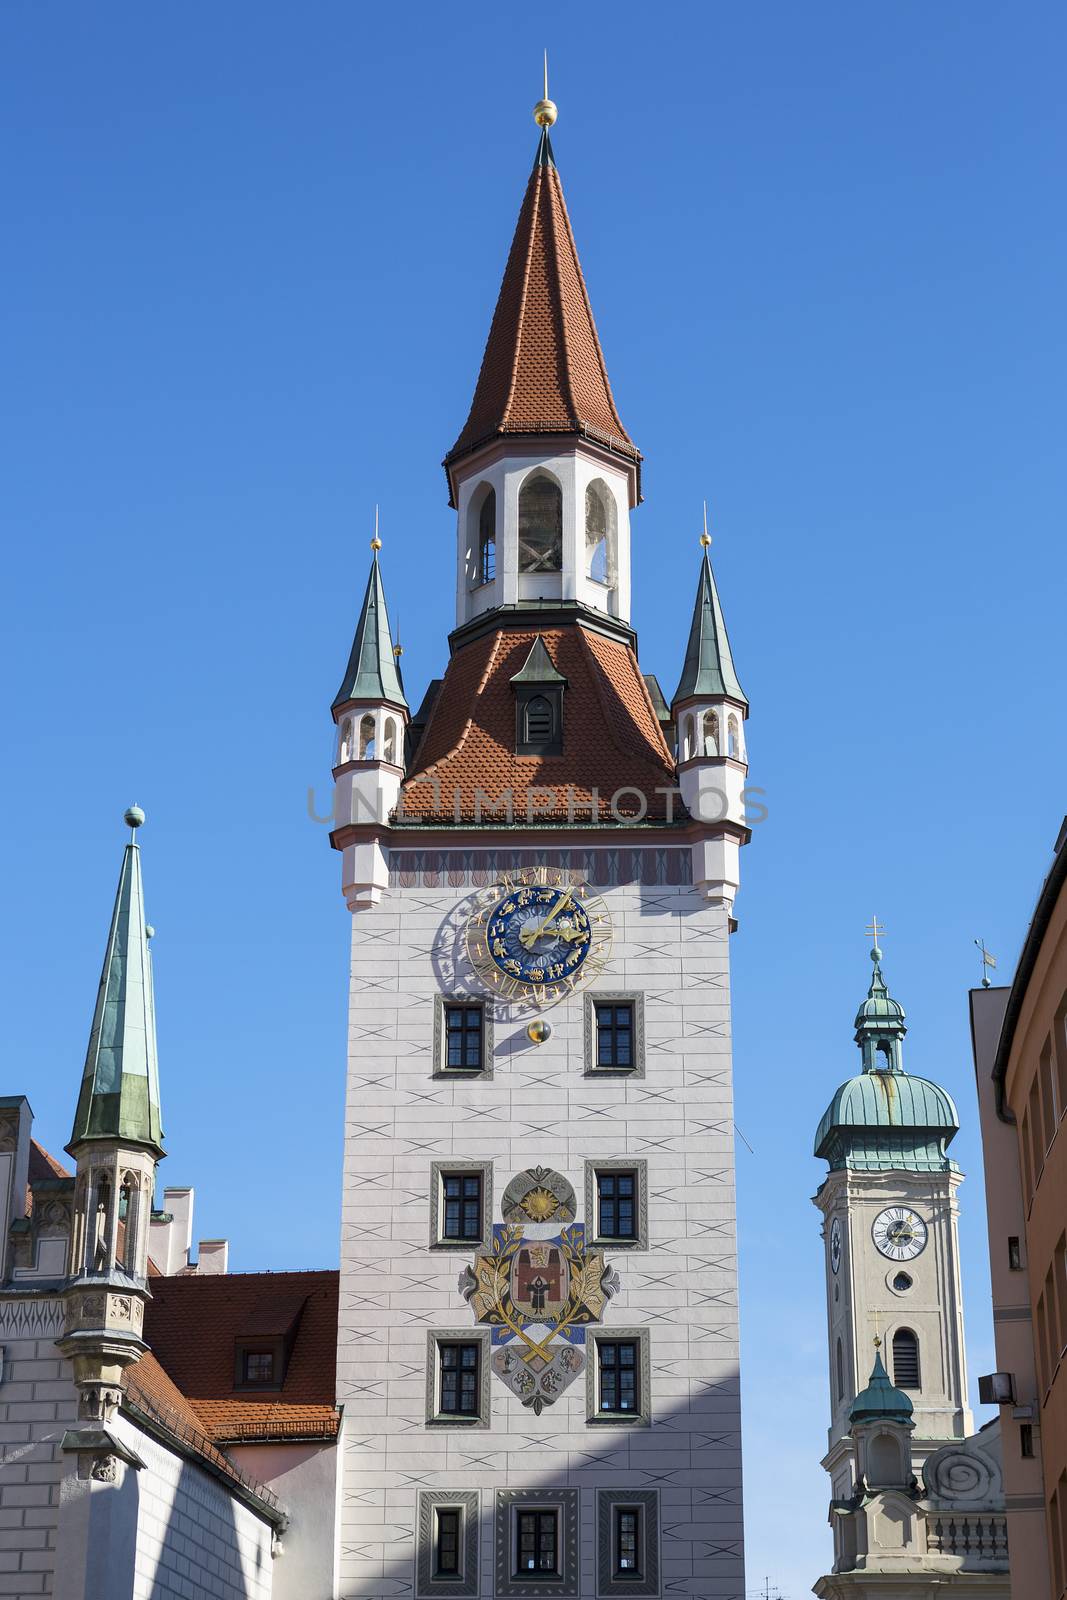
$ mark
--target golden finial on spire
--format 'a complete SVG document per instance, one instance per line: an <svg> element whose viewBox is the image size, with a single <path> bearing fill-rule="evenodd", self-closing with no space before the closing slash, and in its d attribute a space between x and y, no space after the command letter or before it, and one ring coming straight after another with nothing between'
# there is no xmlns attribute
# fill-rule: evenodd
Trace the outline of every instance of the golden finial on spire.
<svg viewBox="0 0 1067 1600"><path fill-rule="evenodd" d="M879 947L879 935L887 931L884 926L880 924L875 914L865 930L866 936L871 938L873 942L871 953L871 960L877 962L881 957L881 951Z"/></svg>
<svg viewBox="0 0 1067 1600"><path fill-rule="evenodd" d="M398 664L404 652L401 641L400 632L400 620L399 613L397 613L396 636L396 642L393 647L393 654Z"/></svg>
<svg viewBox="0 0 1067 1600"><path fill-rule="evenodd" d="M700 544L706 551L713 541L708 531L707 503L706 498L703 502L703 531L700 537Z"/></svg>
<svg viewBox="0 0 1067 1600"><path fill-rule="evenodd" d="M543 97L535 106L533 114L535 122L543 129L551 127L557 121L558 109L554 102L548 97L548 81L547 48L544 53L544 92Z"/></svg>
<svg viewBox="0 0 1067 1600"><path fill-rule="evenodd" d="M371 541L371 547L374 552L379 551L382 547L382 542L379 536L379 506L375 504L374 535Z"/></svg>

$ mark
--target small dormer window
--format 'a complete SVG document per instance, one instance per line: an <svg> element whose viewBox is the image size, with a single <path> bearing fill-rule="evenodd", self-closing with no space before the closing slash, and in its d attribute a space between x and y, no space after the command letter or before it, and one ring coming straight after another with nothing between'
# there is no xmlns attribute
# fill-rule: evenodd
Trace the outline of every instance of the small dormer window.
<svg viewBox="0 0 1067 1600"><path fill-rule="evenodd" d="M538 635L522 669L510 679L516 698L516 753L520 755L559 756L563 751L563 693L567 681L555 668L542 638Z"/></svg>
<svg viewBox="0 0 1067 1600"><path fill-rule="evenodd" d="M243 1356L243 1382L247 1385L272 1384L274 1380L274 1351L244 1351Z"/></svg>

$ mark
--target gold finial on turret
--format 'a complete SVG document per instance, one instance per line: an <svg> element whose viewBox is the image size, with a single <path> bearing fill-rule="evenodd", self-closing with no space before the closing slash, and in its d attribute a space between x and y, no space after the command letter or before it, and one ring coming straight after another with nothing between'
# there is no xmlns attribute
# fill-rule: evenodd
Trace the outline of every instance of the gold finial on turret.
<svg viewBox="0 0 1067 1600"><path fill-rule="evenodd" d="M375 518L374 535L371 541L371 547L374 552L379 551L382 547L382 542L379 536L379 508L377 504L375 506Z"/></svg>
<svg viewBox="0 0 1067 1600"><path fill-rule="evenodd" d="M707 502L706 498L703 502L703 530L700 539L701 546L706 550L712 544L712 538L708 531Z"/></svg>
<svg viewBox="0 0 1067 1600"><path fill-rule="evenodd" d="M549 98L548 89L547 48L544 53L544 92L543 97L535 106L533 114L535 123L544 129L551 127L557 121L558 109L555 103Z"/></svg>

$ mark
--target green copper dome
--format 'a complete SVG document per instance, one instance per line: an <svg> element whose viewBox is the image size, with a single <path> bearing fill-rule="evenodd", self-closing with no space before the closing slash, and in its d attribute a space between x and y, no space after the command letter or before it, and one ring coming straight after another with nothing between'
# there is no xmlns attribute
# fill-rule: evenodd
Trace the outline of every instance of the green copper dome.
<svg viewBox="0 0 1067 1600"><path fill-rule="evenodd" d="M827 1160L832 1169L878 1170L901 1168L919 1171L944 1171L954 1168L946 1147L959 1129L959 1117L950 1095L933 1081L904 1072L901 1061L902 1040L906 1031L903 1007L889 995L880 967L881 951L873 949L874 970L868 995L857 1014L855 1037L863 1056L863 1071L839 1086L820 1122L815 1141L815 1155Z"/></svg>
<svg viewBox="0 0 1067 1600"><path fill-rule="evenodd" d="M854 1424L874 1421L893 1421L903 1425L912 1425L913 1403L906 1393L892 1384L882 1361L880 1351L876 1353L874 1366L868 1386L857 1395L850 1410L850 1423Z"/></svg>

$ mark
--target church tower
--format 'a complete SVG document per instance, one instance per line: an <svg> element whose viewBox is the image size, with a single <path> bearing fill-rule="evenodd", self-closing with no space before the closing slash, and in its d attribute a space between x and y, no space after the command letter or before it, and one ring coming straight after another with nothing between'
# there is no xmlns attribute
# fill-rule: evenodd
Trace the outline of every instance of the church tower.
<svg viewBox="0 0 1067 1600"><path fill-rule="evenodd" d="M80 1460L92 1461L92 1476L107 1476L122 1448L106 1429L122 1397L125 1371L147 1348L141 1336L145 1300L148 1296L148 1246L156 1163L163 1157L149 928L145 920L137 830L144 822L144 812L135 805L124 813L131 837L125 848L72 1134L66 1148L77 1164L64 1331L58 1347L72 1361L81 1421L91 1425L66 1440L64 1449L77 1449Z"/></svg>
<svg viewBox="0 0 1067 1600"><path fill-rule="evenodd" d="M534 114L541 130L469 414L444 463L456 524L456 605L446 667L409 718L376 549L349 666L335 703L334 833L352 927L337 1385L345 1413L336 1590L345 1596L533 1600L676 1594L722 1599L744 1592L728 942L744 842L745 702L705 547L692 623L666 670L682 673L672 707L639 660L631 616L631 517L641 501L641 461L612 393L549 136L556 114L547 92ZM678 751L676 716L701 731Z"/></svg>
<svg viewBox="0 0 1067 1600"><path fill-rule="evenodd" d="M957 1190L963 1175L946 1151L959 1126L954 1102L937 1084L904 1071L905 1010L888 992L877 945L873 946L871 987L855 1018L855 1039L862 1055L862 1071L838 1088L818 1127L814 1153L828 1162L829 1172L813 1201L824 1216L831 1415L828 1452L824 1461L838 1499L850 1494L856 1463L850 1417L858 1390L866 1382L874 1337L884 1341L892 1383L907 1395L912 1408L911 1460L916 1472L931 1452L970 1433L959 1256Z"/></svg>

